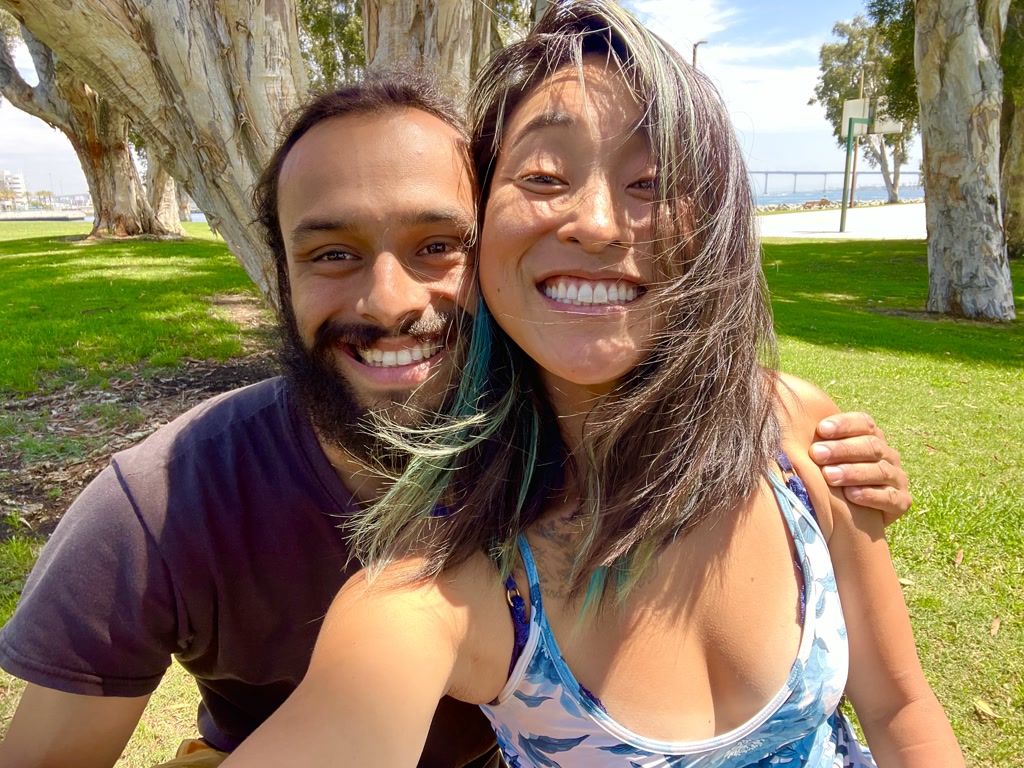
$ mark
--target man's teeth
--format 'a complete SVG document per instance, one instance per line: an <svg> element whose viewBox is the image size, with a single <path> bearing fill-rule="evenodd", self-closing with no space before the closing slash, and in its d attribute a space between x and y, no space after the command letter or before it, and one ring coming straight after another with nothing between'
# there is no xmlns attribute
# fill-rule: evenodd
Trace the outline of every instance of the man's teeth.
<svg viewBox="0 0 1024 768"><path fill-rule="evenodd" d="M633 301L637 298L637 286L628 283L607 281L589 281L565 278L545 282L543 288L546 296L559 302L578 306L591 305L624 304Z"/></svg>
<svg viewBox="0 0 1024 768"><path fill-rule="evenodd" d="M414 362L418 362L430 358L440 351L441 345L429 342L424 342L408 348L397 350L389 350L385 351L374 347L355 349L359 357L365 364L376 367L391 367L409 365Z"/></svg>

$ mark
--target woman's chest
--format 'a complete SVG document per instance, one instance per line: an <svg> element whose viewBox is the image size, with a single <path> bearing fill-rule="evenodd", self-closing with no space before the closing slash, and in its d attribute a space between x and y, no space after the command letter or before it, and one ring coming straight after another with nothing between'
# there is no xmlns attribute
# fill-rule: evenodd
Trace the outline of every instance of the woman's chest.
<svg viewBox="0 0 1024 768"><path fill-rule="evenodd" d="M796 552L787 526L770 492L759 494L735 518L702 528L667 547L624 603L607 598L599 610L581 619L582 600L570 599L564 587L567 566L562 549L537 536L529 541L536 557L544 612L556 649L575 681L602 703L612 718L638 734L666 741L688 741L708 738L729 731L755 716L786 683L800 644L802 579L795 563Z"/></svg>

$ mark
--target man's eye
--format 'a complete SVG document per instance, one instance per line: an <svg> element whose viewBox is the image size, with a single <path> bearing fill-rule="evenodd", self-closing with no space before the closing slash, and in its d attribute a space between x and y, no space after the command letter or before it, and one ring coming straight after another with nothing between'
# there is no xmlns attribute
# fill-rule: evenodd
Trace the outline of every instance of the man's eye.
<svg viewBox="0 0 1024 768"><path fill-rule="evenodd" d="M355 259L355 256L345 251L336 249L334 250L327 250L320 253L315 257L314 261L329 262L346 261Z"/></svg>
<svg viewBox="0 0 1024 768"><path fill-rule="evenodd" d="M453 242L433 242L421 249L420 254L428 256L441 256L454 254L462 251L463 249Z"/></svg>

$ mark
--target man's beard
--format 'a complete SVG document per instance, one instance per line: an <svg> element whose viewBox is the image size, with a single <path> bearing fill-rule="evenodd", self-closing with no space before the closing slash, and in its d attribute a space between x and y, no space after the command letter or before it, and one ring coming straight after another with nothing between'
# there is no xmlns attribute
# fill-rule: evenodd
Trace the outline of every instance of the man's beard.
<svg viewBox="0 0 1024 768"><path fill-rule="evenodd" d="M290 307L286 307L279 323L280 344L279 357L283 372L299 404L310 420L320 440L347 453L376 472L394 477L402 473L408 462L408 453L383 440L374 427L378 418L401 428L415 428L433 423L454 395L454 375L460 368L460 351L469 331L468 314L461 310L450 312L437 311L428 319L415 320L394 331L370 324L343 324L328 320L317 329L311 348L304 343ZM425 385L410 391L399 390L369 402L363 402L355 389L334 364L339 343L364 348L385 337L400 335L440 339L445 353L451 356L445 381L434 381L434 375Z"/></svg>

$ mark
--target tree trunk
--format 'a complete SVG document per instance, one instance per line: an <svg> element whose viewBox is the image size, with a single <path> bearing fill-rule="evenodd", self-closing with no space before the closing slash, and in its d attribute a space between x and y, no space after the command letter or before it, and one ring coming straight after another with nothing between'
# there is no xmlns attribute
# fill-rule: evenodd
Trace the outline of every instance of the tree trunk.
<svg viewBox="0 0 1024 768"><path fill-rule="evenodd" d="M0 0L36 37L52 48L75 73L124 110L150 151L174 177L184 183L214 229L220 232L251 278L268 294L272 286L269 257L253 219L249 193L275 145L281 118L305 96L307 84L298 42L297 16L291 0L209 0L201 3L139 2L129 0Z"/></svg>
<svg viewBox="0 0 1024 768"><path fill-rule="evenodd" d="M1002 102L1002 79L998 59L1009 0L980 0L981 9L975 0L917 0L915 54L924 156L928 242L929 285L928 310L961 316L1009 321L1016 316L1003 232L999 193L999 127Z"/></svg>
<svg viewBox="0 0 1024 768"><path fill-rule="evenodd" d="M871 160L880 170L887 193L887 202L891 204L899 202L898 172L899 166L897 151L893 149L893 165L895 169L895 178L890 169L888 150L881 135L868 135L865 149Z"/></svg>
<svg viewBox="0 0 1024 768"><path fill-rule="evenodd" d="M178 209L179 222L191 222L191 199L186 189L180 182L176 181L176 194Z"/></svg>
<svg viewBox="0 0 1024 768"><path fill-rule="evenodd" d="M29 86L16 70L5 41L0 39L0 90L14 106L41 119L62 131L69 140L77 155L90 190L94 211L92 235L129 236L143 234L165 235L166 231L155 218L143 192L127 140L128 120L81 80L48 48L27 31L22 32L40 81L36 87Z"/></svg>
<svg viewBox="0 0 1024 768"><path fill-rule="evenodd" d="M489 56L497 42L493 32L494 0L363 0L362 5L364 38L367 68L404 64L431 69L452 79L456 87L464 88Z"/></svg>
<svg viewBox="0 0 1024 768"><path fill-rule="evenodd" d="M146 175L146 189L148 201L156 218L169 234L183 236L187 233L181 225L177 195L177 183L155 157L149 157L147 162Z"/></svg>
<svg viewBox="0 0 1024 768"><path fill-rule="evenodd" d="M1005 149L1002 161L1000 179L1003 208L1003 220L1008 257L1012 259L1018 259L1024 256L1024 110L1014 105L1010 105L1010 119L1003 122L1003 145Z"/></svg>

